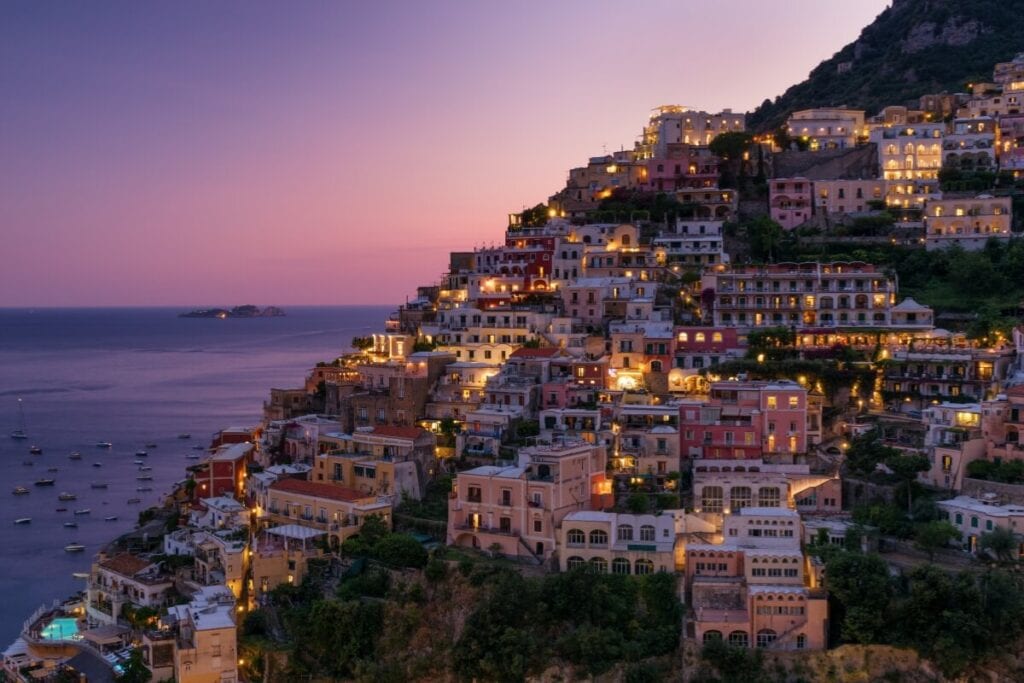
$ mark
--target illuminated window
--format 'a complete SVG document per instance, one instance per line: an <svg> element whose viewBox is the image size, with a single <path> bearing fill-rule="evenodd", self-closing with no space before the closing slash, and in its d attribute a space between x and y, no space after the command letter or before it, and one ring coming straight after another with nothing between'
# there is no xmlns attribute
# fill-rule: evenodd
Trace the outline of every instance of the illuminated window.
<svg viewBox="0 0 1024 683"><path fill-rule="evenodd" d="M767 397L767 409L777 409L777 397L773 395Z"/></svg>

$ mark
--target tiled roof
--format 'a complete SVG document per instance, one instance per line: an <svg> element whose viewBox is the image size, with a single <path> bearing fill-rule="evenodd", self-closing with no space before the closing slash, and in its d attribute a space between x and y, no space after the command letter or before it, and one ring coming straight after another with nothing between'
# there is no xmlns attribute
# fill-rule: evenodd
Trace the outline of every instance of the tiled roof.
<svg viewBox="0 0 1024 683"><path fill-rule="evenodd" d="M374 427L372 434L379 436L403 438L415 440L424 434L426 431L419 427L399 426L381 425Z"/></svg>
<svg viewBox="0 0 1024 683"><path fill-rule="evenodd" d="M129 553L121 553L99 563L102 568L115 572L124 576L131 577L152 565L152 562L143 559Z"/></svg>
<svg viewBox="0 0 1024 683"><path fill-rule="evenodd" d="M320 498L346 502L351 502L373 496L350 488L331 484L292 479L283 479L275 482L270 486L270 490L307 495Z"/></svg>

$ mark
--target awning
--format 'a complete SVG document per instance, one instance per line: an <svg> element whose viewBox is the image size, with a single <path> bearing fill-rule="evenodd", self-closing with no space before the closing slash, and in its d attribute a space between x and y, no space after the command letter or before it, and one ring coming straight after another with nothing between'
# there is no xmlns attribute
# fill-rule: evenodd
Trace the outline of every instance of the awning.
<svg viewBox="0 0 1024 683"><path fill-rule="evenodd" d="M109 645L122 643L123 636L129 633L129 629L115 625L105 625L82 632L81 634L83 638L98 645Z"/></svg>

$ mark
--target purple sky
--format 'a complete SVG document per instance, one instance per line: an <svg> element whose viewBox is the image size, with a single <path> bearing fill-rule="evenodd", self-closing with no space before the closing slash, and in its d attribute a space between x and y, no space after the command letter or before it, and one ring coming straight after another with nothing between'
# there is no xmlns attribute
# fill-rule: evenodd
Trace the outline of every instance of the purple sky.
<svg viewBox="0 0 1024 683"><path fill-rule="evenodd" d="M447 252L501 240L507 213L538 203L563 185L567 169L602 151L630 147L652 107L673 102L712 111L727 107L743 112L786 89L851 40L889 3L885 0L851 2L724 0L505 2L57 2L10 0L0 4L0 233L3 237L0 306L310 304L397 303L445 270Z"/></svg>

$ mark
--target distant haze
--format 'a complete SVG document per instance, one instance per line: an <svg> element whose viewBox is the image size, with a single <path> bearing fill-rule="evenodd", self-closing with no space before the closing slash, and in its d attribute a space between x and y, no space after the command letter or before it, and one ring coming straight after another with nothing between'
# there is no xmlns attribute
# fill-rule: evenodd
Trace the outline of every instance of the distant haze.
<svg viewBox="0 0 1024 683"><path fill-rule="evenodd" d="M563 186L567 169L606 149L629 148L652 107L673 102L711 111L728 107L744 112L777 95L854 38L888 3L883 0L765 2L758 0L615 2L164 2L51 3L13 0L0 4L0 236L4 258L0 273L0 306L312 304L395 303L445 270L447 252L501 240L507 214L536 203Z"/></svg>

